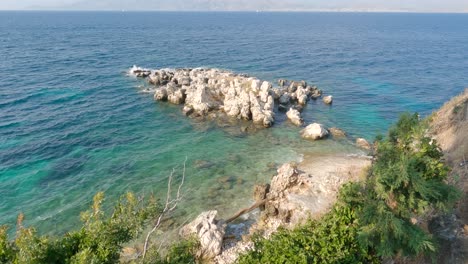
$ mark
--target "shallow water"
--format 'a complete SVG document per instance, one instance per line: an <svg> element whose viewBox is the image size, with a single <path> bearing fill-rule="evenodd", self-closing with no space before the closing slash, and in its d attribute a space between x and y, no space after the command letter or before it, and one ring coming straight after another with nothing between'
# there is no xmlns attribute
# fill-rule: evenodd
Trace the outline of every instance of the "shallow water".
<svg viewBox="0 0 468 264"><path fill-rule="evenodd" d="M468 85L468 40L468 15L430 14L287 13L200 13L0 12L0 223L14 224L17 213L24 212L28 223L37 225L42 232L60 232L76 224L79 212L88 206L92 196L98 191L106 191L110 201L130 189L140 194L164 191L166 180L173 167L181 167L187 156L186 198L181 205L180 215L186 217L208 208L217 208L225 215L232 213L249 201L253 183L268 180L274 173L274 164L300 160L303 153L359 152L347 143L331 141L305 142L298 137L298 129L286 123L248 135L182 117L178 107L154 102L150 95L138 92L140 83L123 73L134 64L151 68L204 66L223 68L246 73L270 81L280 78L303 79L316 84L335 99L332 107L325 106L319 101L310 103L304 112L305 122L318 122L342 128L353 136L363 136L369 139L386 130L402 110L417 111L426 115Z"/></svg>

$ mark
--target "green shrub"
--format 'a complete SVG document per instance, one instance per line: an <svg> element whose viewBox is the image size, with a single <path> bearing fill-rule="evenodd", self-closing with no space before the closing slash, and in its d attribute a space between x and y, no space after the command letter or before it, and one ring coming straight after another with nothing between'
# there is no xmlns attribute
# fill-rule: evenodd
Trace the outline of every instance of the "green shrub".
<svg viewBox="0 0 468 264"><path fill-rule="evenodd" d="M319 220L310 221L305 225L299 227L293 230L281 229L269 239L265 239L258 236L254 239L254 249L239 258L239 263L243 264L252 263L370 263L378 261L366 249L360 246L357 242L356 238L358 230L357 218L354 210L347 205L336 205L331 212L327 214Z"/></svg>
<svg viewBox="0 0 468 264"><path fill-rule="evenodd" d="M397 123L389 131L388 138L377 142L378 148L373 166L363 188L362 192L366 194L362 204L359 219L360 223L359 240L363 246L373 247L379 256L388 257L400 254L407 256L413 256L435 252L436 246L431 236L417 225L418 219L424 218L426 214L434 209L447 210L458 199L459 193L454 187L447 184L446 179L450 169L441 162L442 154L435 141L425 135L427 128L427 123L419 120L418 115L403 114Z"/></svg>
<svg viewBox="0 0 468 264"><path fill-rule="evenodd" d="M240 258L239 263L345 263L376 262L378 258L402 255L407 256L430 255L436 251L436 245L431 235L416 224L435 209L444 210L451 208L460 195L456 188L445 183L450 169L441 162L442 154L435 141L426 136L427 122L419 120L418 114L403 114L395 125L389 131L387 139L381 136L376 138L376 158L364 183L349 183L341 189L338 203L333 210L318 221L312 221L291 231L281 230L267 240L258 236L254 241L254 249L248 252Z"/></svg>
<svg viewBox="0 0 468 264"><path fill-rule="evenodd" d="M94 198L92 209L81 214L83 225L78 231L72 231L61 237L56 238L37 235L35 229L23 227L23 217L20 213L18 220L16 238L12 241L8 240L6 227L0 227L0 259L2 263L34 264L51 263L117 263L119 259L122 245L137 236L146 222L156 216L160 211L157 201L153 197L146 202L137 199L132 193L128 193L118 201L111 215L107 216L101 208L104 197L104 193L98 193Z"/></svg>
<svg viewBox="0 0 468 264"><path fill-rule="evenodd" d="M193 239L183 240L178 242L172 245L168 250L167 254L161 256L159 252L154 248L150 249L145 259L146 260L137 260L136 263L143 262L145 264L193 264L197 263L196 253L199 247L199 243L195 238L191 238Z"/></svg>

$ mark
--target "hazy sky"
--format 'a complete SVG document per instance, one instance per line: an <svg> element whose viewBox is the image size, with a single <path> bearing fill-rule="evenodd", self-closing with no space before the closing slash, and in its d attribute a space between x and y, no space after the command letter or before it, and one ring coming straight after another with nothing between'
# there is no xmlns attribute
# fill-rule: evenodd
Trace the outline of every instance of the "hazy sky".
<svg viewBox="0 0 468 264"><path fill-rule="evenodd" d="M87 10L192 10L288 10L337 10L392 11L429 12L468 12L468 0L357 0L0 0L0 10L46 9Z"/></svg>

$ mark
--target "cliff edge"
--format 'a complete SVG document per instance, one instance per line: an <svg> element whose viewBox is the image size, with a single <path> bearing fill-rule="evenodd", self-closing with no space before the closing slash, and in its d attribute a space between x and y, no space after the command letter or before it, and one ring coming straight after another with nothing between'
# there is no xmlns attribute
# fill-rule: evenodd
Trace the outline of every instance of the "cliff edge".
<svg viewBox="0 0 468 264"><path fill-rule="evenodd" d="M437 111L431 116L430 131L434 139L436 139L444 154L445 161L452 169L450 180L463 192L463 196L457 205L453 214L449 216L439 218L433 225L437 229L442 232L437 232L446 243L441 243L440 253L438 263L467 263L468 259L468 87L463 92L446 103Z"/></svg>

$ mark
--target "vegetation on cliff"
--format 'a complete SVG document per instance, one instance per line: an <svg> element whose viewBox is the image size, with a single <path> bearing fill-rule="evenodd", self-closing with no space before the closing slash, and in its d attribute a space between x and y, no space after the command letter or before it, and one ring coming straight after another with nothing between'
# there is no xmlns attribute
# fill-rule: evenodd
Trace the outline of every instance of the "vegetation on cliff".
<svg viewBox="0 0 468 264"><path fill-rule="evenodd" d="M328 214L318 221L312 221L305 225L292 230L282 230L268 239L260 238L254 240L254 249L241 256L239 263L365 263L377 261L386 257L430 255L436 252L437 245L431 234L420 225L421 221L438 210L449 210L460 195L457 189L446 183L449 169L441 160L442 154L436 142L427 136L427 121L421 121L417 114L403 114L397 123L390 129L387 138L378 137L375 143L376 150L375 161L369 171L366 181L361 183L351 183L342 188L338 204Z"/></svg>
<svg viewBox="0 0 468 264"><path fill-rule="evenodd" d="M105 195L101 192L95 195L91 209L81 214L82 225L78 230L70 232L61 237L52 237L38 235L34 228L23 226L24 215L20 214L18 218L16 236L11 242L8 238L8 228L4 226L0 227L0 263L30 264L65 263L87 264L92 263L118 263L123 244L137 237L143 231L143 227L151 220L161 213L162 209L157 200L152 196L147 201L135 197L133 193L128 193L121 198L115 206L110 215L105 213L102 208ZM171 248L165 258L161 258L156 251L150 251L149 256L145 261L139 258L139 263L194 263L194 253L193 249L197 244L192 241L182 241Z"/></svg>

